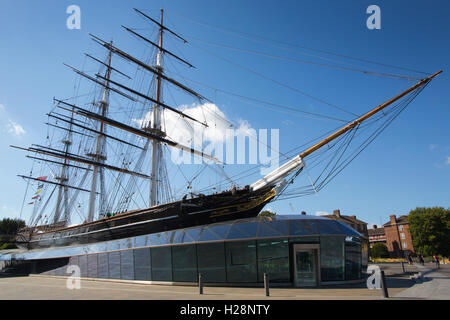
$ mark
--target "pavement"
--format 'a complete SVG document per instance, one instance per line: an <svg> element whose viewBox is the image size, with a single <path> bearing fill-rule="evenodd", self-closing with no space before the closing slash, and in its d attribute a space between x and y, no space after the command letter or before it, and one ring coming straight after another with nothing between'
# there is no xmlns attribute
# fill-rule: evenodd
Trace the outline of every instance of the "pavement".
<svg viewBox="0 0 450 320"><path fill-rule="evenodd" d="M322 286L317 288L270 288L270 297L265 296L265 289L261 287L203 287L203 294L199 294L199 288L195 286L187 286L152 284L136 281L96 279L81 279L80 289L70 289L71 280L66 277L55 277L40 275L31 275L27 276L0 276L0 300L385 300L382 290L368 289L365 282L354 284ZM432 263L424 266L416 264L412 265L395 263L388 263L384 264L377 264L385 273L390 300L441 299L450 300L450 264L442 265L437 271Z"/></svg>
<svg viewBox="0 0 450 320"><path fill-rule="evenodd" d="M415 264L415 266L419 272L414 279L416 283L415 285L395 295L395 298L404 299L416 299L439 300L450 300L450 264L441 264L439 269L436 268L434 264L430 263L425 265Z"/></svg>

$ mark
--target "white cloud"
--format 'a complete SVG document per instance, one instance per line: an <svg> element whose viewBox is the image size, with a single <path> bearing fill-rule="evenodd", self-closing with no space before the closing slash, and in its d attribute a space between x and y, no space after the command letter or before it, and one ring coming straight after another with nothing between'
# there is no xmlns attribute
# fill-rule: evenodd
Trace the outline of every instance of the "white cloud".
<svg viewBox="0 0 450 320"><path fill-rule="evenodd" d="M431 150L431 151L437 148L439 146L435 144L430 144L429 146L429 150Z"/></svg>
<svg viewBox="0 0 450 320"><path fill-rule="evenodd" d="M446 165L450 165L450 156L447 156L446 159Z"/></svg>
<svg viewBox="0 0 450 320"><path fill-rule="evenodd" d="M315 215L318 216L322 216L329 215L331 214L327 212L317 211L316 211Z"/></svg>
<svg viewBox="0 0 450 320"><path fill-rule="evenodd" d="M23 127L19 124L15 122L10 119L8 119L9 122L6 126L8 133L10 133L14 135L19 136L26 133L26 132Z"/></svg>
<svg viewBox="0 0 450 320"><path fill-rule="evenodd" d="M26 132L22 126L9 118L8 114L7 114L5 106L2 104L0 104L0 127L8 133L13 135L18 136L25 134Z"/></svg>
<svg viewBox="0 0 450 320"><path fill-rule="evenodd" d="M187 115L201 122L205 122L209 127L206 127L199 123L181 118L178 114L168 111L164 112L164 116L162 120L162 125L163 129L166 133L168 138L181 144L188 146L192 145L195 148L201 148L204 142L217 143L224 142L228 137L225 136L226 129L230 129L233 127L223 112L217 105L210 103L206 103L201 105L197 104L192 104L191 106L183 105L177 109ZM234 128L236 134L248 134L252 132L250 124L245 120L239 120L239 128ZM151 110L141 119L132 119L140 127L148 126L151 122L153 115Z"/></svg>

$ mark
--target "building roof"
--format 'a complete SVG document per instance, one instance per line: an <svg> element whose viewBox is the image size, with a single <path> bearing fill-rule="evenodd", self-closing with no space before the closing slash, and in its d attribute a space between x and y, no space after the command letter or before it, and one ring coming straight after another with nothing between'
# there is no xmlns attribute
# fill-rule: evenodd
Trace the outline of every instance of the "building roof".
<svg viewBox="0 0 450 320"><path fill-rule="evenodd" d="M399 224L408 224L407 215L402 215L397 218L396 216L396 223ZM385 226L383 227L389 226L393 225L392 224L390 220L389 222L388 222L382 225Z"/></svg>
<svg viewBox="0 0 450 320"><path fill-rule="evenodd" d="M368 229L368 235L371 236L376 236L385 235L385 231L384 228L378 228L374 229Z"/></svg>
<svg viewBox="0 0 450 320"><path fill-rule="evenodd" d="M0 253L0 260L10 260L13 255L17 259L43 259L64 257L113 251L145 247L151 247L182 244L236 240L244 240L285 237L332 236L341 236L358 238L363 236L343 222L316 216L300 215L277 215L273 217L260 216L253 218L240 219L188 228L157 233L97 243L73 246L31 250L15 250L9 253L4 252Z"/></svg>
<svg viewBox="0 0 450 320"><path fill-rule="evenodd" d="M367 225L367 223L363 221L356 219L356 217L355 216L351 216L339 215L340 216L332 215L325 215L321 217L323 217L330 218L337 221L341 220L349 222L349 223L363 225Z"/></svg>

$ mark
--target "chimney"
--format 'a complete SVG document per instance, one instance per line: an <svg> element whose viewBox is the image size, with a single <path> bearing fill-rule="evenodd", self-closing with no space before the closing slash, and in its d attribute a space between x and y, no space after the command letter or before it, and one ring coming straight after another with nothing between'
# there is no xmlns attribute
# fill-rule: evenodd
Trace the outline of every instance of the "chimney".
<svg viewBox="0 0 450 320"><path fill-rule="evenodd" d="M333 211L334 216L339 217L340 217L340 211L341 210L337 209Z"/></svg>
<svg viewBox="0 0 450 320"><path fill-rule="evenodd" d="M302 210L301 215L306 215L306 213L307 212L303 211Z"/></svg>
<svg viewBox="0 0 450 320"><path fill-rule="evenodd" d="M390 215L390 223L392 224L396 224L397 223L396 218L396 216L394 215Z"/></svg>
<svg viewBox="0 0 450 320"><path fill-rule="evenodd" d="M373 225L373 227L372 225L373 229L377 229L377 225Z"/></svg>
<svg viewBox="0 0 450 320"><path fill-rule="evenodd" d="M356 216L354 215L350 217L353 219L356 219Z"/></svg>

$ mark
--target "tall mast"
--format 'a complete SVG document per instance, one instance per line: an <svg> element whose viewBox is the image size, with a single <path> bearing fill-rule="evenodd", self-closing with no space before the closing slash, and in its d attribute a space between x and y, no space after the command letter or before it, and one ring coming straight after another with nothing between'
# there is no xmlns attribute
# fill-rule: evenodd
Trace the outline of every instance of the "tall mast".
<svg viewBox="0 0 450 320"><path fill-rule="evenodd" d="M156 67L159 72L156 77L156 99L157 103L153 106L153 111L152 128L155 133L161 132L161 108L159 103L161 102L161 74L163 70L162 65L162 60L163 32L163 9L161 9L161 16L159 34L159 45L158 52L156 60ZM162 151L160 142L154 139L152 142L151 174L150 185L150 207L158 204L158 190L159 174L161 153Z"/></svg>
<svg viewBox="0 0 450 320"><path fill-rule="evenodd" d="M66 182L69 180L66 176L66 172L68 165L68 160L64 158L64 162L62 166L60 176L55 178L60 182L55 211L53 222L55 225L59 221L61 214L62 210L61 205L62 198L64 198L64 209L65 215L64 217L67 224L69 216L67 205L68 195L68 189L66 186ZM69 123L69 127L66 139L62 141L65 146L65 154L68 155L70 146L72 144L71 139L72 126L73 118L73 113Z"/></svg>
<svg viewBox="0 0 450 320"><path fill-rule="evenodd" d="M104 170L103 166L94 166L93 175L90 194L89 205L88 219L86 220L89 222L93 221L95 212L96 199L98 178L100 177L100 211L104 210L105 201L104 178ZM104 163L106 159L105 151L104 134L105 126L103 122L101 122L99 132L96 139L96 150L94 154L87 154L91 157L96 161L100 163ZM102 118L106 116L109 103L109 83L111 72L111 61L112 53L110 49L108 56L108 63L106 72L105 76L106 80L106 83L103 95L103 98L100 104ZM112 40L110 44L112 45Z"/></svg>
<svg viewBox="0 0 450 320"><path fill-rule="evenodd" d="M432 80L435 77L443 71L439 71L425 79L422 80L405 91L386 102L373 109L364 115L353 121L313 146L303 152L287 162L250 186L251 189L255 191L269 185L273 185L279 182L290 174L298 170L302 170L305 165L303 159L312 153L359 125L366 120L413 91Z"/></svg>
<svg viewBox="0 0 450 320"><path fill-rule="evenodd" d="M432 75L427 78L422 80L407 90L388 101L375 108L367 113L331 135L305 151L299 155L300 158L304 158L328 143L350 130L377 113L398 100L426 83L430 81L436 76L442 72L442 70Z"/></svg>

